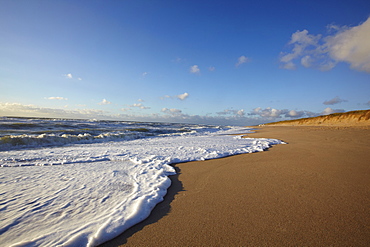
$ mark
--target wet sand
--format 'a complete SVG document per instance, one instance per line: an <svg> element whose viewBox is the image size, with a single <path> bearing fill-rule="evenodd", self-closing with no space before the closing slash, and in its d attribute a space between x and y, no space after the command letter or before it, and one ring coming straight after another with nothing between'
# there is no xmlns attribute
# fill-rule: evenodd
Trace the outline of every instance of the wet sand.
<svg viewBox="0 0 370 247"><path fill-rule="evenodd" d="M173 182L164 201L156 206L150 217L102 246L290 246L370 246L370 127L312 127L264 126L253 134L248 134L248 137L276 138L285 141L288 145L277 145L264 152L232 156L225 158L205 161L184 163L175 165L178 175L170 177Z"/></svg>

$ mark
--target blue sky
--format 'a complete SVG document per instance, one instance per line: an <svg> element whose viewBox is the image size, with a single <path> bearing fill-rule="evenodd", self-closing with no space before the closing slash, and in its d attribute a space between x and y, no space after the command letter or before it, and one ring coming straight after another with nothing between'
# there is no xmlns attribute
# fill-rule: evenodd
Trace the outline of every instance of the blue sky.
<svg viewBox="0 0 370 247"><path fill-rule="evenodd" d="M173 0L71 1L1 0L0 5L0 116L19 116L85 118L243 125L250 125L280 120L346 111L370 108L370 2L366 0L338 1L261 1Z"/></svg>

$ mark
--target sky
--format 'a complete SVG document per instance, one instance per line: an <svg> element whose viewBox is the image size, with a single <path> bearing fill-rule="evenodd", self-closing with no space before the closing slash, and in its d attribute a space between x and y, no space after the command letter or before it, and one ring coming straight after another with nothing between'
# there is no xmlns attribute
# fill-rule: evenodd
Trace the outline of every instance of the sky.
<svg viewBox="0 0 370 247"><path fill-rule="evenodd" d="M0 116L49 117L161 122L171 122L234 125L249 125L370 108L370 0L301 0L262 0L258 1L236 0L120 0L67 0L59 1L37 0L0 0Z"/></svg>

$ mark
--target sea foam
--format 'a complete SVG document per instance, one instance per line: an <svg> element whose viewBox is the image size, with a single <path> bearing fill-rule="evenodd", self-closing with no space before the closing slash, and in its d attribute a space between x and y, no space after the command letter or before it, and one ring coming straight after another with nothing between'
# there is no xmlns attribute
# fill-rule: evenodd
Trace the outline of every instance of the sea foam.
<svg viewBox="0 0 370 247"><path fill-rule="evenodd" d="M146 218L157 203L162 201L171 182L168 176L176 173L171 164L181 162L219 158L231 155L262 151L270 146L283 142L273 139L260 139L244 138L228 134L247 131L241 128L231 127L226 130L208 131L198 134L158 136L122 141L15 150L0 152L1 172L0 180L1 208L0 242L5 246L95 246L115 237L130 227Z"/></svg>

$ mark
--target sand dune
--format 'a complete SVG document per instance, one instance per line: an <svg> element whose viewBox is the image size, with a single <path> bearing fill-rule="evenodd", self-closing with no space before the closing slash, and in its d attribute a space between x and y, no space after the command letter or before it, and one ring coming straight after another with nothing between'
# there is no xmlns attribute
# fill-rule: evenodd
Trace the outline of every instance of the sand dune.
<svg viewBox="0 0 370 247"><path fill-rule="evenodd" d="M265 125L282 126L295 126L299 125L306 126L318 125L323 126L366 126L370 125L370 110L360 110L358 111L353 111L342 113L336 113L328 115L315 117L311 118L305 118L294 120L290 120L271 123Z"/></svg>

